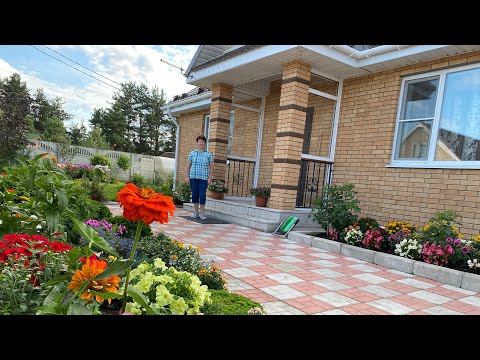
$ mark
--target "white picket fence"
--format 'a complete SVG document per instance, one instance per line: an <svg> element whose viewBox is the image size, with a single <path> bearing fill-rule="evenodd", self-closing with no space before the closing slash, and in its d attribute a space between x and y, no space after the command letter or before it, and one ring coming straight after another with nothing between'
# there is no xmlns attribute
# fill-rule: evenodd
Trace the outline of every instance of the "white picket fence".
<svg viewBox="0 0 480 360"><path fill-rule="evenodd" d="M78 146L71 146L69 151L72 157L68 158L68 162L75 164L90 164L90 158L94 155L105 155L111 159L113 166L109 174L116 177L120 180L129 180L134 173L140 174L147 179L153 179L157 174L164 179L174 170L175 160L171 158L155 156L108 150L97 149ZM28 151L32 157L42 153L48 153L57 157L59 162L66 162L61 157L58 150L57 143L37 140L29 140ZM118 167L117 163L118 157L123 154L127 156L130 160L132 165L126 172Z"/></svg>

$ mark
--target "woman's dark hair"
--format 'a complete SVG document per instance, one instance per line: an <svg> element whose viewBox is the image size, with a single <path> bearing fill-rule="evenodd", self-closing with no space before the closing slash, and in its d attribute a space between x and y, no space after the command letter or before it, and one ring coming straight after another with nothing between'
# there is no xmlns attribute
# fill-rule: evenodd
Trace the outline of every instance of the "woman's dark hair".
<svg viewBox="0 0 480 360"><path fill-rule="evenodd" d="M198 142L200 140L204 140L205 143L207 141L205 136L201 135L196 138L196 142Z"/></svg>

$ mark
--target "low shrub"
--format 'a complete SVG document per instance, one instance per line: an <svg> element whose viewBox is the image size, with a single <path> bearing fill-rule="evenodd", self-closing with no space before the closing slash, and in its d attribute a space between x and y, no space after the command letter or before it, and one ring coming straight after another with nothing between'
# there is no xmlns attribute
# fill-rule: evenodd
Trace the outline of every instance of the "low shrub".
<svg viewBox="0 0 480 360"><path fill-rule="evenodd" d="M242 295L231 293L225 290L209 290L211 294L210 298L211 302L206 304L201 308L201 312L205 315L248 315L256 313L256 314L265 314L262 306L258 303ZM259 313L258 310L262 311Z"/></svg>

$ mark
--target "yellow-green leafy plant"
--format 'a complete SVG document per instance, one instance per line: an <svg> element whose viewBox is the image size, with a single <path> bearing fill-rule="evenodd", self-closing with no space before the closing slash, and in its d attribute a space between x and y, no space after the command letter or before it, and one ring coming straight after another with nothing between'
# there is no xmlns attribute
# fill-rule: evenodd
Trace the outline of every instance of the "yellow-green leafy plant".
<svg viewBox="0 0 480 360"><path fill-rule="evenodd" d="M125 311L137 315L159 315L164 314L185 315L194 315L200 313L200 309L210 298L210 293L206 285L201 285L201 282L197 276L184 271L178 271L173 267L167 268L165 264L160 258L156 258L152 264L145 262L141 263L138 267L132 270L130 274L130 290L131 301L127 302Z"/></svg>

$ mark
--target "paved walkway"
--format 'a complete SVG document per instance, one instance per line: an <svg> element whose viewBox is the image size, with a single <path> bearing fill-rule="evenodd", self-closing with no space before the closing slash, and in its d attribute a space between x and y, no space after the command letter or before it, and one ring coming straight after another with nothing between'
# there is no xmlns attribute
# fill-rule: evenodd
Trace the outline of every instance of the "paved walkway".
<svg viewBox="0 0 480 360"><path fill-rule="evenodd" d="M152 223L152 230L156 232L161 231L186 244L192 244L201 248L201 253L213 259L219 268L225 273L229 290L234 293L238 293L262 304L268 315L285 314L322 314L337 315L384 314L407 315L480 314L480 294L424 278L390 269L350 257L290 241L280 236L262 232L235 224L202 225L182 218L178 215L189 215L182 209L177 209L168 224ZM121 215L123 210L117 205L109 205L113 215Z"/></svg>

